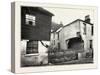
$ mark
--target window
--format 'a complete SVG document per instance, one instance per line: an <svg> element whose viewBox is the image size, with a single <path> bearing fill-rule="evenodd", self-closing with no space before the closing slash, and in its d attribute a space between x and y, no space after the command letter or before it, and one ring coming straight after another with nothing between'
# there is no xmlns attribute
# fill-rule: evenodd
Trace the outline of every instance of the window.
<svg viewBox="0 0 100 75"><path fill-rule="evenodd" d="M59 39L59 31L58 33L58 41Z"/></svg>
<svg viewBox="0 0 100 75"><path fill-rule="evenodd" d="M25 17L25 24L35 26L36 25L35 22L36 19L34 15L32 15L26 14Z"/></svg>
<svg viewBox="0 0 100 75"><path fill-rule="evenodd" d="M32 40L27 42L27 47L26 54L38 53L38 41L34 41Z"/></svg>
<svg viewBox="0 0 100 75"><path fill-rule="evenodd" d="M93 46L92 44L93 42L91 39L90 42L90 49L93 49L92 45Z"/></svg>
<svg viewBox="0 0 100 75"><path fill-rule="evenodd" d="M94 33L93 28L93 24L91 27L92 32L91 30L91 35L93 35L93 31Z"/></svg>
<svg viewBox="0 0 100 75"><path fill-rule="evenodd" d="M86 35L86 25L87 24L83 23L84 25L84 33L82 33Z"/></svg>

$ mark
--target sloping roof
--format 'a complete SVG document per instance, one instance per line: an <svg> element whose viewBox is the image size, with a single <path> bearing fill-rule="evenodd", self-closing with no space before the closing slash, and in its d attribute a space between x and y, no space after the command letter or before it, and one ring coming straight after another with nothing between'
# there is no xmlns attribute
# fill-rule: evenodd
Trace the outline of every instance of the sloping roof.
<svg viewBox="0 0 100 75"><path fill-rule="evenodd" d="M56 31L60 28L61 28L59 31L59 32L65 27L70 25L74 23L74 22L81 21L88 24L93 25L92 23L88 23L83 20L79 19L76 19L76 20L64 26L61 27L63 28L59 27Z"/></svg>
<svg viewBox="0 0 100 75"><path fill-rule="evenodd" d="M37 7L37 9L45 14L47 14L53 16L54 16L54 14L50 12L49 11L44 9L41 7Z"/></svg>
<svg viewBox="0 0 100 75"><path fill-rule="evenodd" d="M76 20L62 27L70 26L68 25L70 25L74 23L74 22L81 21L88 24L93 25L92 23L88 23L83 20L79 19L76 19Z"/></svg>
<svg viewBox="0 0 100 75"><path fill-rule="evenodd" d="M34 7L26 6L22 6L24 12L31 13L35 12L39 12L45 14L45 15L54 16L54 14L45 9L41 7Z"/></svg>

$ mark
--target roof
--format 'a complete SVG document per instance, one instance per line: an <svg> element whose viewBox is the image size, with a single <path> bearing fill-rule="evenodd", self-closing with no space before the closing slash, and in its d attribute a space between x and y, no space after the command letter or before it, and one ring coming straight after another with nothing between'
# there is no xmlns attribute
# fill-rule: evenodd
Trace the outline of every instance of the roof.
<svg viewBox="0 0 100 75"><path fill-rule="evenodd" d="M64 26L59 30L59 29L58 27L59 32L65 27L70 25L78 21L80 21L88 24L93 25L92 23L88 23L80 19L76 19L76 20ZM57 30L56 29L56 31L57 31Z"/></svg>
<svg viewBox="0 0 100 75"><path fill-rule="evenodd" d="M83 20L79 19L76 19L76 20L62 27L64 27L68 26L78 21L81 21L88 24L93 25L92 23L88 23Z"/></svg>
<svg viewBox="0 0 100 75"><path fill-rule="evenodd" d="M41 7L34 7L26 6L22 6L24 12L25 11L27 13L33 13L35 11L45 14L45 15L54 16L54 14Z"/></svg>
<svg viewBox="0 0 100 75"><path fill-rule="evenodd" d="M47 14L53 16L54 16L54 14L50 12L45 9L44 9L41 7L37 7L37 9L45 14Z"/></svg>

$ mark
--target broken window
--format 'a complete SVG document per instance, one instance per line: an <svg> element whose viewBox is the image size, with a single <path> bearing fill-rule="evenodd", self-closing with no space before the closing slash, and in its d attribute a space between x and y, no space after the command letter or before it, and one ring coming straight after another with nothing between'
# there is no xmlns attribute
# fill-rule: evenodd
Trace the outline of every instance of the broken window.
<svg viewBox="0 0 100 75"><path fill-rule="evenodd" d="M36 19L34 15L32 15L26 14L25 17L25 22L28 26L29 25L35 26L36 25L35 22Z"/></svg>

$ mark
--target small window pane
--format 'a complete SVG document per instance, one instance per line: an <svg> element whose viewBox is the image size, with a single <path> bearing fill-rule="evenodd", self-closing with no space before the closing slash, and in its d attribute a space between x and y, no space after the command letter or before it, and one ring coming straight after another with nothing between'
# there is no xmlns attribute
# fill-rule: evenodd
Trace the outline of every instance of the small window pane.
<svg viewBox="0 0 100 75"><path fill-rule="evenodd" d="M36 19L34 15L32 15L26 14L25 17L25 22L27 25L31 25L35 26L35 21Z"/></svg>

